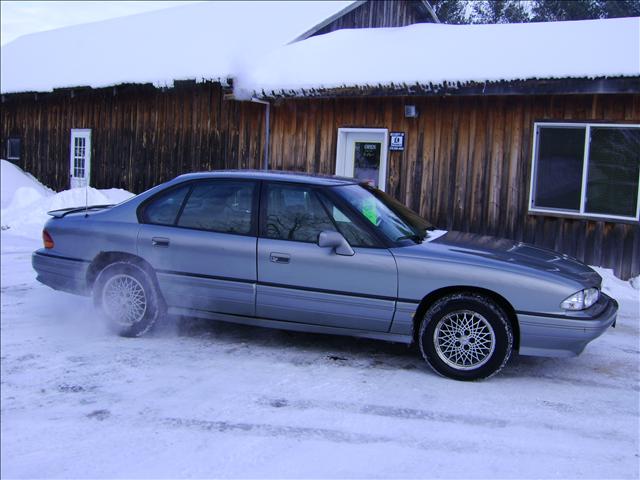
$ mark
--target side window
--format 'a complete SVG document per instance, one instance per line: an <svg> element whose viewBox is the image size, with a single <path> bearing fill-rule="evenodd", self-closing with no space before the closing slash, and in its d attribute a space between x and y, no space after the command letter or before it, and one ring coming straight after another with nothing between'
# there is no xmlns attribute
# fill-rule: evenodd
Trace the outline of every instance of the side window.
<svg viewBox="0 0 640 480"><path fill-rule="evenodd" d="M6 152L8 160L20 160L21 156L21 139L17 137L11 137L7 139L7 145Z"/></svg>
<svg viewBox="0 0 640 480"><path fill-rule="evenodd" d="M267 186L266 225L263 234L267 238L314 243L317 242L319 233L325 230L335 231L336 229L316 195L311 188L302 186L271 184Z"/></svg>
<svg viewBox="0 0 640 480"><path fill-rule="evenodd" d="M379 242L368 232L352 221L347 214L346 214L330 200L322 195L321 200L325 206L340 233L341 233L352 247L375 247L379 246Z"/></svg>
<svg viewBox="0 0 640 480"><path fill-rule="evenodd" d="M165 225L174 225L178 214L187 193L191 187L188 185L179 187L160 194L153 199L144 209L143 220L146 223Z"/></svg>
<svg viewBox="0 0 640 480"><path fill-rule="evenodd" d="M195 184L177 223L178 226L212 231L221 233L242 234L247 234L251 232L253 201L256 183L252 182L229 180L217 180L208 182L203 182Z"/></svg>

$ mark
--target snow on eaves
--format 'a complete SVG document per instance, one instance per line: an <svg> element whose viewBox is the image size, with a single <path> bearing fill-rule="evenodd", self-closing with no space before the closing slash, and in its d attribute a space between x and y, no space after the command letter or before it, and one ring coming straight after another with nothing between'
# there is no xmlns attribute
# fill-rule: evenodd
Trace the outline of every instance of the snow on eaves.
<svg viewBox="0 0 640 480"><path fill-rule="evenodd" d="M340 30L284 46L271 52L239 74L234 84L236 97L309 96L349 89L371 89L406 90L408 86L424 91L437 91L442 85L450 89L471 83L572 78L640 77L640 18L617 19L521 24L468 25L420 24L397 28Z"/></svg>
<svg viewBox="0 0 640 480"><path fill-rule="evenodd" d="M224 82L241 70L246 62L251 62L268 52L287 43L329 17L350 6L354 1L218 1L193 4L98 22L69 27L23 36L2 47L0 88L3 93L35 91L41 92L59 88L86 86L97 88L127 83L152 83L158 86L171 86L174 80L219 80Z"/></svg>

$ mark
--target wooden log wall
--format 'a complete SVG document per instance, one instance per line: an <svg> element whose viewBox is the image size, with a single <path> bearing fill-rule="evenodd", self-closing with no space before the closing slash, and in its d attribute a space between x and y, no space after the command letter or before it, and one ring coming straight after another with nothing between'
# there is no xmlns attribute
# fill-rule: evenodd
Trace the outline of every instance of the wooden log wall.
<svg viewBox="0 0 640 480"><path fill-rule="evenodd" d="M364 28L399 27L419 23L433 22L433 20L419 0L371 0L360 5L353 10L318 30L314 35L320 35L341 29Z"/></svg>
<svg viewBox="0 0 640 480"><path fill-rule="evenodd" d="M92 134L91 185L97 188L124 188L138 193L182 173L205 170L239 168L258 168L263 154L264 106L254 103L225 100L223 89L219 83L189 83L169 89L157 89L151 86L122 86L113 88L64 91L42 94L7 95L1 105L1 141L4 150L8 136L16 136L22 139L22 152L20 166L54 189L59 190L69 188L70 133L72 128L91 128Z"/></svg>
<svg viewBox="0 0 640 480"><path fill-rule="evenodd" d="M335 174L337 131L341 127L385 128L406 133L406 149L402 152L389 152L388 191L440 228L501 236L550 248L572 255L590 264L613 268L623 279L640 273L640 226L636 223L616 223L527 214L531 164L533 125L537 120L598 121L640 123L640 95L554 95L550 96L435 97L299 99L278 100L272 110L271 168ZM419 118L404 118L404 104L417 105Z"/></svg>

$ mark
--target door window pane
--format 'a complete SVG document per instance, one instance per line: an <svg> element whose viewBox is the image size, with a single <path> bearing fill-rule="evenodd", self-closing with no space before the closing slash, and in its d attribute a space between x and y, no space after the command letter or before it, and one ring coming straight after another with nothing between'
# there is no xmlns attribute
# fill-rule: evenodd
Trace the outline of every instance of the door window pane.
<svg viewBox="0 0 640 480"><path fill-rule="evenodd" d="M170 190L155 197L153 201L146 206L144 212L144 222L149 223L163 225L174 225L179 211L187 193L191 188L189 185Z"/></svg>
<svg viewBox="0 0 640 480"><path fill-rule="evenodd" d="M539 129L538 150L538 156L536 166L535 191L534 204L537 207L579 211L582 180L582 173L584 154L585 128L562 128L546 127Z"/></svg>
<svg viewBox="0 0 640 480"><path fill-rule="evenodd" d="M369 182L373 185L377 186L379 177L380 161L382 146L380 142L354 142L354 178L364 182Z"/></svg>
<svg viewBox="0 0 640 480"><path fill-rule="evenodd" d="M590 213L605 214L621 216L635 217L636 213L638 197L638 179L640 167L640 128L620 128L592 127L589 155L585 212Z"/></svg>
<svg viewBox="0 0 640 480"><path fill-rule="evenodd" d="M267 186L267 222L264 235L268 238L306 242L317 243L319 233L326 230L335 231L335 227L315 194L310 188L286 185L272 184Z"/></svg>
<svg viewBox="0 0 640 480"><path fill-rule="evenodd" d="M213 231L222 233L239 234L249 234L251 230L253 203L253 197L256 183L252 182L228 181L221 181L203 182L196 184L188 198L177 224L179 226Z"/></svg>

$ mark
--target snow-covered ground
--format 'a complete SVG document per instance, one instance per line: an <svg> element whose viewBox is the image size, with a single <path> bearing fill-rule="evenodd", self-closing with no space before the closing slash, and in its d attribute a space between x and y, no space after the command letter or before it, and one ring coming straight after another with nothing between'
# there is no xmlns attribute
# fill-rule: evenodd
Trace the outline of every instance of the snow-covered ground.
<svg viewBox="0 0 640 480"><path fill-rule="evenodd" d="M11 198L5 206L5 166L3 161L2 225L1 272L1 478L49 477L64 478L147 477L384 477L639 478L639 358L640 318L638 290L602 269L606 290L619 300L621 307L617 327L592 343L581 356L569 359L514 357L502 373L485 382L463 383L441 378L426 368L415 349L376 341L294 333L185 319L163 325L147 337L132 340L113 336L96 319L89 299L56 292L36 282L30 264L30 253L40 245L39 234L26 218L30 210L35 218L56 195L46 190L30 194L37 204ZM126 192L95 192L115 200L126 196ZM81 197L72 191L57 195Z"/></svg>

